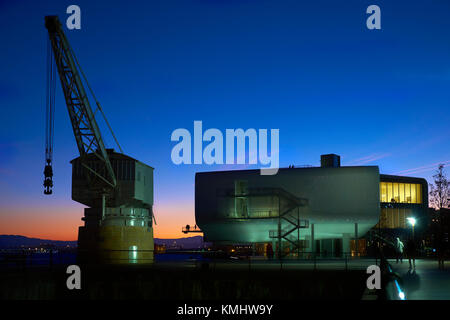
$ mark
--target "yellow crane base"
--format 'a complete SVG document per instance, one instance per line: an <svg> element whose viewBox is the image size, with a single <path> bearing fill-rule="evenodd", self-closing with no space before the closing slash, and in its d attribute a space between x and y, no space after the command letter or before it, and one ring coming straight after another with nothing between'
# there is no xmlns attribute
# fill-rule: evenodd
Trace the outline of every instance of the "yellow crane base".
<svg viewBox="0 0 450 320"><path fill-rule="evenodd" d="M89 227L83 226L79 227L78 245L78 252L79 260L84 263L113 264L152 264L154 260L154 247L153 228L133 226L109 226Z"/></svg>

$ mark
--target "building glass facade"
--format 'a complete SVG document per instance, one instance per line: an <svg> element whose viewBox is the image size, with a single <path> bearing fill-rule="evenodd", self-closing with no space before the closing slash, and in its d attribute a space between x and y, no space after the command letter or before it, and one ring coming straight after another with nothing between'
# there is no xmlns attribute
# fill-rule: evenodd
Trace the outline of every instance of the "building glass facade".
<svg viewBox="0 0 450 320"><path fill-rule="evenodd" d="M416 229L423 227L426 223L426 216L428 205L428 185L426 179L402 176L384 175L380 174L380 219L375 228L387 231L396 229L396 236L401 236L400 231L409 232L411 227L407 219L409 217L414 217L418 222Z"/></svg>
<svg viewBox="0 0 450 320"><path fill-rule="evenodd" d="M422 190L422 184L416 183L410 183L388 182L380 182L380 202L389 203L387 202L396 203L402 203L421 204L423 203Z"/></svg>
<svg viewBox="0 0 450 320"><path fill-rule="evenodd" d="M377 224L376 228L386 228L390 229L401 228L408 228L407 222L407 218L414 216L413 210L409 208L381 208L380 215L380 220L379 224Z"/></svg>

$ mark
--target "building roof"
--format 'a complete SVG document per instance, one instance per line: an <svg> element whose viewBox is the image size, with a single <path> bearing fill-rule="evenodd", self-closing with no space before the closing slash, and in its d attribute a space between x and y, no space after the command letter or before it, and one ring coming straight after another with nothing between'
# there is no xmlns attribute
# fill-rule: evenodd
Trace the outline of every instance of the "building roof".
<svg viewBox="0 0 450 320"><path fill-rule="evenodd" d="M148 165L140 161L125 154L116 152L115 153L114 149L106 149L108 155L111 160L129 160L137 162L141 164L150 168L154 169L154 167ZM95 157L94 153L89 153L87 156L90 158ZM69 162L72 163L76 160L80 158L81 157L78 157L73 159Z"/></svg>

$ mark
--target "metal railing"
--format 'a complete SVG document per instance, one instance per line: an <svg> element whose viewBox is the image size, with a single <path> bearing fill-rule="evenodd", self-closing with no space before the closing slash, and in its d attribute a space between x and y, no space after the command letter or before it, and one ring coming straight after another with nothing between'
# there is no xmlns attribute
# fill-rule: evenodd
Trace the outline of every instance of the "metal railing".
<svg viewBox="0 0 450 320"><path fill-rule="evenodd" d="M195 251L172 251L165 254L173 254L185 255L186 258L178 260L178 262L184 262L185 267L189 265L195 268L214 270L221 268L226 269L246 269L250 270L269 269L273 270L296 269L306 269L315 270L326 269L345 270L345 271L353 269L364 270L371 264L375 264L375 257L364 257L358 256L351 252L343 253L338 256L333 256L326 252L307 252L303 251L300 255L278 258L259 255L243 254L228 254L222 251L207 251L203 252ZM164 261L170 266L175 260L171 261ZM155 261L159 263L158 255L155 255ZM159 254L161 258L164 254Z"/></svg>
<svg viewBox="0 0 450 320"><path fill-rule="evenodd" d="M342 269L347 270L352 261L358 261L362 258L357 256L350 252L335 256L327 252L319 252L301 251L300 254L294 253L287 257L283 256L280 260L277 256L254 255L236 252L234 253L229 253L219 250L214 251L210 250L168 250L164 252L158 252L154 250L104 250L96 252L95 257L91 254L74 249L67 250L59 249L35 250L13 249L2 249L0 252L0 268L16 268L20 269L41 266L52 266L76 264L83 260L93 264L98 262L98 258L104 255L109 256L109 263L124 263L135 264L148 263L165 264L185 266L190 264L196 266L203 266L205 268L204 264L227 267L227 265L235 266L240 265L246 265L249 269L253 269L268 265L273 267L277 266L281 269L290 267L301 266L311 268L316 270L323 266L331 267L332 266Z"/></svg>

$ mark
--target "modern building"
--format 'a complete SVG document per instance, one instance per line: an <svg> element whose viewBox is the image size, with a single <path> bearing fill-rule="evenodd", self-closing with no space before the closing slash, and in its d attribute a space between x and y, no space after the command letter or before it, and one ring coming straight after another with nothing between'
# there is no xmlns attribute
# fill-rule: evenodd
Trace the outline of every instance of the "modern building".
<svg viewBox="0 0 450 320"><path fill-rule="evenodd" d="M252 245L255 252L265 251L269 245L279 255L293 255L317 252L339 255L343 253L364 254L365 242L369 231L373 229L398 232L408 232L407 217L414 216L418 219L427 213L427 183L425 179L380 174L378 166L340 166L340 157L336 155L321 155L321 167L298 167L280 168L276 175L261 175L259 170L245 170L206 172L197 173L195 183L195 212L196 222L203 232L206 241L212 242L217 246L233 246Z"/></svg>

